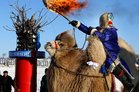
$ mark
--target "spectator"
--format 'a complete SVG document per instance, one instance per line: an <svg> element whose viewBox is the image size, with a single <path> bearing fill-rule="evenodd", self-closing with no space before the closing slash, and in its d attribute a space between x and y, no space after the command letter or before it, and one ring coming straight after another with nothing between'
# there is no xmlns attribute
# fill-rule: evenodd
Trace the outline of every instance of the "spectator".
<svg viewBox="0 0 139 92"><path fill-rule="evenodd" d="M1 92L1 84L2 78L1 71L0 73L0 92Z"/></svg>
<svg viewBox="0 0 139 92"><path fill-rule="evenodd" d="M11 77L11 76L8 75L8 71L4 71L3 74L1 83L2 85L2 92L11 92L12 88L12 85L14 88L14 82Z"/></svg>
<svg viewBox="0 0 139 92"><path fill-rule="evenodd" d="M47 79L47 71L48 69L46 67L45 71L45 75L43 76L41 81L40 92L48 92Z"/></svg>

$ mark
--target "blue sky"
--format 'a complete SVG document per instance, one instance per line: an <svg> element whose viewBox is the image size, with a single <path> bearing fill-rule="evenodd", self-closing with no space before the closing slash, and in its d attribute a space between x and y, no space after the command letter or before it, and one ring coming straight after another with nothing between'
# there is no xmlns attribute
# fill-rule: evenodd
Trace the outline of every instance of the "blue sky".
<svg viewBox="0 0 139 92"><path fill-rule="evenodd" d="M87 0L88 2L88 6L89 7L85 8L79 12L75 12L75 14L73 15L67 16L69 19L74 20L78 20L88 26L94 26L92 27L98 26L99 21L99 17L102 13L107 12L112 12L114 16L114 24L117 29L118 27L118 35L130 44L133 48L135 52L139 54L139 41L138 43L139 37L139 29L138 31L139 23L139 1L137 0L91 0ZM4 52L5 54L6 52L6 56L8 56L8 52L12 50L15 50L16 46L16 35L14 31L6 31L3 27L3 26L7 26L12 27L12 22L10 18L10 15L12 11L14 11L15 10L8 5L13 4L18 0L3 0L1 1L0 12L1 10L0 17L0 58ZM72 26L67 23L69 22L62 17L60 15L55 21L48 25L42 28L45 31L40 33L41 37L41 47L42 48L38 49L44 51L44 46L46 42L51 41L55 39L56 35L62 32L67 30L72 29ZM45 8L42 2L42 0L19 0L19 5L22 5L20 6L26 5L27 8L32 8L28 13L29 18L34 12L40 11L43 8ZM75 33L77 42L79 47L82 47L83 43L84 43L85 35L77 29L76 29ZM52 20L57 16L56 14L51 12L47 10L45 10L47 13L46 21L50 22ZM84 0L79 0L82 1ZM46 54L47 56L47 51Z"/></svg>

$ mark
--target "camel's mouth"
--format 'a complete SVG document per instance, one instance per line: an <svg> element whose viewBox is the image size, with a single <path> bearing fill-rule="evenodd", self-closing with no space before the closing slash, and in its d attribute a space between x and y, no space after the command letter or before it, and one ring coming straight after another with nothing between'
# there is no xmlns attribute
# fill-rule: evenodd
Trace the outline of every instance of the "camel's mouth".
<svg viewBox="0 0 139 92"><path fill-rule="evenodd" d="M46 50L54 48L52 46L52 43L51 42L47 42L45 46L45 48Z"/></svg>
<svg viewBox="0 0 139 92"><path fill-rule="evenodd" d="M55 44L54 40L53 42L47 42L44 48L45 48L45 50L50 54L48 55L54 56L55 52L56 52L56 48L54 42Z"/></svg>

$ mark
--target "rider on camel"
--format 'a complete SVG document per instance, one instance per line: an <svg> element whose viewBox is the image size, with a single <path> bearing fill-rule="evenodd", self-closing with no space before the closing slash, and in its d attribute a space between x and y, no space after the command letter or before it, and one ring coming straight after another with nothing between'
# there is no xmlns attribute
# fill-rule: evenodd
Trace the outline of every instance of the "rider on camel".
<svg viewBox="0 0 139 92"><path fill-rule="evenodd" d="M132 76L130 71L125 62L123 66L123 60L119 58L120 48L118 44L118 39L117 30L113 25L113 14L111 13L105 12L107 13L102 14L100 17L99 22L99 26L97 27L88 27L83 24L79 21L74 20L70 22L70 24L86 34L90 35L94 35L98 37L104 46L105 50L107 54L106 60L104 64L101 67L100 72L104 74L109 73L107 72L114 74L124 85L124 86L130 90L132 89L134 85L132 84L132 80L134 77Z"/></svg>

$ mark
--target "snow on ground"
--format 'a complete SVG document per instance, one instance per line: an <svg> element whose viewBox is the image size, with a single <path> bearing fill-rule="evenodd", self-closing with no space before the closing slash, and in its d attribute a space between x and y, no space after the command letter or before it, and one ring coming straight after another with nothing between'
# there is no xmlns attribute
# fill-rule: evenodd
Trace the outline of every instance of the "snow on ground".
<svg viewBox="0 0 139 92"><path fill-rule="evenodd" d="M41 91L40 90L40 83L41 79L44 74L44 71L46 67L42 67L38 66L37 69L37 92ZM0 72L2 76L3 72L3 71L7 70L8 72L8 76L9 74L12 78L12 80L15 76L15 66L8 66L10 67L4 66L0 66ZM12 91L13 92L14 92L13 88Z"/></svg>

